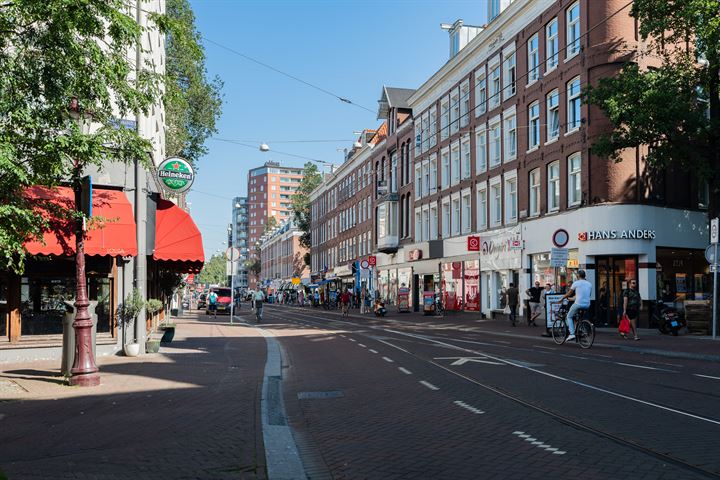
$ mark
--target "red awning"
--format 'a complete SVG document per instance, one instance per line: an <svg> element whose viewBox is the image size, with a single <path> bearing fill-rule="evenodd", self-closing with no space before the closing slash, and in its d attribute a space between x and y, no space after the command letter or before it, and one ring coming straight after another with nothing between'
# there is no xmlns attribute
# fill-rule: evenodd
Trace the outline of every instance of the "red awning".
<svg viewBox="0 0 720 480"><path fill-rule="evenodd" d="M201 270L204 263L204 253L201 234L190 215L170 201L159 199L157 207L155 237L155 247L153 258L160 261L170 262L173 269L185 272L197 272Z"/></svg>
<svg viewBox="0 0 720 480"><path fill-rule="evenodd" d="M85 251L86 255L105 256L137 256L136 227L132 207L123 191L93 188L93 216L96 220L89 223L85 239ZM75 242L73 221L65 219L55 219L49 209L38 206L38 213L44 217L50 219L51 229L43 235L44 242L34 240L25 242L26 251L33 255L65 255L70 256L75 254ZM50 188L37 186L26 189L26 197L31 200L50 200L53 206L61 210L74 210L74 191L69 187Z"/></svg>

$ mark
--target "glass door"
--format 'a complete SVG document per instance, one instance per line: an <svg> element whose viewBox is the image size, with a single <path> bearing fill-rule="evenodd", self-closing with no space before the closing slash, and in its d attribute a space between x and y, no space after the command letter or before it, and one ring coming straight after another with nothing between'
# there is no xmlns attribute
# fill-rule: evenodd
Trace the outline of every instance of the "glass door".
<svg viewBox="0 0 720 480"><path fill-rule="evenodd" d="M619 317L622 313L623 298L622 293L627 288L629 280L637 278L637 256L609 256L607 257L596 257L596 311L595 322L599 325L616 326L619 321Z"/></svg>

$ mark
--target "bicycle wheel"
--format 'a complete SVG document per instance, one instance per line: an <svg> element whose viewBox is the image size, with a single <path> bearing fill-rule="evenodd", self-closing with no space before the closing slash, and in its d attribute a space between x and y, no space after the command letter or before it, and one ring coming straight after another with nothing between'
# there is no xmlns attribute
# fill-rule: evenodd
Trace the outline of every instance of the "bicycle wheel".
<svg viewBox="0 0 720 480"><path fill-rule="evenodd" d="M565 341L566 335L566 325L564 320L560 319L556 319L553 323L551 330L553 340L557 345L561 344Z"/></svg>
<svg viewBox="0 0 720 480"><path fill-rule="evenodd" d="M576 334L578 342L582 348L587 349L591 347L594 341L595 334L594 327L590 321L586 320L582 320L578 325Z"/></svg>

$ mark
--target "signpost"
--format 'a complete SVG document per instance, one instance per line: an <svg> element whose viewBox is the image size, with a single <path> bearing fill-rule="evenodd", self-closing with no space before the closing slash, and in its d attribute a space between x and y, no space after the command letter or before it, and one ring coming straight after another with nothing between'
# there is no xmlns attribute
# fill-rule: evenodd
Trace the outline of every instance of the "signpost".
<svg viewBox="0 0 720 480"><path fill-rule="evenodd" d="M569 256L569 252L567 248L551 248L551 254L550 267L565 267L567 264Z"/></svg>
<svg viewBox="0 0 720 480"><path fill-rule="evenodd" d="M238 248L234 247L229 247L225 253L226 256L230 262L231 289L231 293L230 314L230 324L233 325L234 307L235 303L234 280L234 273L235 271L234 266L235 258L240 256L240 252Z"/></svg>
<svg viewBox="0 0 720 480"><path fill-rule="evenodd" d="M712 329L713 339L716 339L717 333L717 306L718 272L718 243L720 236L719 230L720 222L718 218L711 219L710 228L710 241L713 248L713 252L711 265L714 267L713 272L713 300Z"/></svg>

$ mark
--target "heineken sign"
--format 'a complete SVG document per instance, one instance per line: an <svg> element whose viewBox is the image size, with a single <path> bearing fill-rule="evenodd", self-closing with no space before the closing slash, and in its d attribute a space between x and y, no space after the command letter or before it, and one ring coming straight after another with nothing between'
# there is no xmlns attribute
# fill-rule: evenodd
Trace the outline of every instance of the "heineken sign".
<svg viewBox="0 0 720 480"><path fill-rule="evenodd" d="M178 157L170 157L162 162L158 168L158 178L165 188L174 193L182 193L190 189L194 180L194 172L191 164L187 161Z"/></svg>

